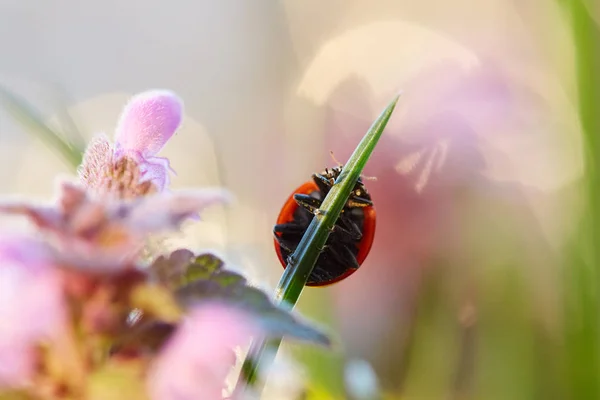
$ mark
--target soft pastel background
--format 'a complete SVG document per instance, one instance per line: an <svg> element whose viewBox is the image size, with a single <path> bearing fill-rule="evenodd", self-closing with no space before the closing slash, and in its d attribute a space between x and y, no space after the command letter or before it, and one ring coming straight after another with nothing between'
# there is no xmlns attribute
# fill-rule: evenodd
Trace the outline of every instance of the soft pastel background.
<svg viewBox="0 0 600 400"><path fill-rule="evenodd" d="M206 214L206 223L190 227L175 243L214 249L261 287L274 288L281 272L272 244L272 226L284 199L313 172L333 164L329 150L343 163L380 110L400 91L404 91L396 111L364 174L378 178L368 182L379 216L373 251L357 274L332 288L305 290L299 307L303 313L329 327L340 341L334 353L298 346L286 349L297 355L315 398L344 399L344 362L363 358L371 364L385 392L408 399L477 398L488 399L597 398L597 342L589 334L598 326L585 304L571 302L570 294L580 294L577 268L585 268L584 253L574 245L586 199L582 196L586 129L579 116L579 107L586 102L575 61L582 53L574 46L570 23L583 15L590 32L597 34L598 6L587 0L588 9L557 1L459 0L455 1L313 0L196 1L110 0L94 2L1 0L0 5L0 84L32 102L46 121L61 132L79 132L85 141L98 131L112 134L122 106L131 95L150 88L169 88L185 101L184 125L160 155L168 157L177 173L172 187L225 186L237 197L234 205ZM56 174L73 174L69 164L0 109L0 192L51 198ZM25 229L21 221L2 219L6 229ZM574 297L595 301L596 285L592 278L590 296ZM590 40L586 51L597 51L598 42ZM351 375L355 385L369 374Z"/></svg>

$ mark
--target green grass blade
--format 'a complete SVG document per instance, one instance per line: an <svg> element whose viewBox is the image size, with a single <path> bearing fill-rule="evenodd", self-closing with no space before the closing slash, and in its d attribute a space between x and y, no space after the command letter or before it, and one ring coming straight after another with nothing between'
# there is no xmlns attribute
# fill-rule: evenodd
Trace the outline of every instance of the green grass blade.
<svg viewBox="0 0 600 400"><path fill-rule="evenodd" d="M276 302L291 308L295 306L333 227L339 216L376 145L380 138L393 112L399 97L397 95L384 110L371 126L343 168L342 172L324 200L318 214L313 219L293 254L289 257L289 262L281 278L275 293ZM256 390L261 390L256 387L259 367L266 371L274 358L280 345L281 340L271 342L261 341L255 341L243 366L236 390L241 391L247 385L254 385Z"/></svg>
<svg viewBox="0 0 600 400"><path fill-rule="evenodd" d="M570 398L600 398L600 320L598 312L600 305L600 116L597 111L600 104L600 80L598 76L600 69L600 27L596 24L582 0L570 0L561 2L570 15L575 49L575 58L579 113L583 133L585 162L585 172L587 203L578 234L573 239L573 243L569 252L569 264L565 269L565 311L566 355L567 375L570 381Z"/></svg>
<svg viewBox="0 0 600 400"><path fill-rule="evenodd" d="M276 299L294 306L297 301L327 240L330 232L338 218L354 187L361 174L363 169L391 116L399 97L397 96L386 108L372 125L351 156L334 185L322 203L320 214L314 218L290 259L291 261L284 271L276 292Z"/></svg>
<svg viewBox="0 0 600 400"><path fill-rule="evenodd" d="M60 153L60 154L66 162L75 168L81 163L82 159L83 149L78 148L69 142L43 122L42 118L27 101L18 96L4 87L0 87L0 99L9 113L15 120L23 125L27 131L33 134Z"/></svg>

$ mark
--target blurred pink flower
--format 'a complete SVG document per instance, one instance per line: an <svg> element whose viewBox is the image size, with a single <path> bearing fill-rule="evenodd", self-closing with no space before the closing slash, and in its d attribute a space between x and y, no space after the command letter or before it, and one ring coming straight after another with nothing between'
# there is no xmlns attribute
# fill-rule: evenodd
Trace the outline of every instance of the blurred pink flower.
<svg viewBox="0 0 600 400"><path fill-rule="evenodd" d="M505 256L506 246L522 245L530 260L540 259L539 254L550 254L527 197L538 193L518 182L500 182L489 177L489 161L502 162L501 167L510 168L505 155L489 144L499 132L506 141L511 134L520 137L539 130L540 115L547 111L544 99L513 79L492 60L483 60L478 67L466 69L450 62L443 62L424 70L408 82L402 82L403 92L397 109L365 169L365 175L377 178L365 183L372 196L378 217L373 247L361 269L350 278L333 288L344 338L357 355L368 357L378 354L380 364L393 365L410 333L409 328L424 269L441 259L447 267L461 268L457 279L467 281L481 254L492 259ZM338 159L345 160L368 129L374 112L373 104L385 104L392 95L377 99L359 78L351 78L340 85L328 102L332 106L328 117L326 149L333 149ZM394 337L397 348L376 348L378 341L364 341L365 337L373 338ZM512 231L509 239L498 240L498 232ZM390 77L390 87L398 87L399 78ZM367 320L355 318L357 314L368 316Z"/></svg>
<svg viewBox="0 0 600 400"><path fill-rule="evenodd" d="M147 381L152 399L161 400L193 400L197 399L214 400L222 399L225 386L225 379L236 360L233 350L236 346L244 345L253 336L261 332L243 312L233 308L218 304L208 304L192 309L187 318L180 326L151 367Z"/></svg>
<svg viewBox="0 0 600 400"><path fill-rule="evenodd" d="M103 199L89 196L84 187L70 182L60 182L57 204L48 206L31 204L24 202L8 202L0 203L0 212L25 215L44 233L54 249L56 259L64 264L82 268L108 272L112 270L119 271L127 267L133 267L149 235L178 229L182 223L208 206L228 200L228 194L220 189L204 189L159 193L142 197L129 201L114 199Z"/></svg>
<svg viewBox="0 0 600 400"><path fill-rule="evenodd" d="M446 248L460 236L453 219L453 210L461 190L489 189L489 180L483 176L486 166L481 147L486 135L497 132L500 127L515 126L518 115L515 111L523 105L521 94L511 87L505 75L491 63L468 71L450 62L443 62L423 71L406 84L397 110L406 112L402 118L393 117L365 169L365 174L377 178L365 183L373 198L378 215L376 237L366 264L370 272L361 277L349 280L375 280L384 285L388 279L386 273L376 273L373 269L391 269L399 274L401 269L415 267L442 247ZM333 104L344 104L345 113L335 112L330 113L326 148L334 149L338 158L345 159L370 125L369 117L373 111L370 102L376 100L360 82L346 81L329 101Z"/></svg>
<svg viewBox="0 0 600 400"><path fill-rule="evenodd" d="M114 148L106 136L102 134L96 136L89 144L79 171L80 179L90 188L100 193L111 193L123 198L135 197L152 192L165 190L169 184L169 171L173 172L169 165L168 159L156 156L179 127L181 123L183 106L181 101L174 93L164 90L152 90L135 95L124 108L115 132L115 143Z"/></svg>
<svg viewBox="0 0 600 400"><path fill-rule="evenodd" d="M34 372L36 359L34 346L51 337L59 331L65 320L65 313L61 288L61 278L50 263L51 256L46 247L39 241L29 238L4 235L0 239L0 388L15 387L26 385Z"/></svg>

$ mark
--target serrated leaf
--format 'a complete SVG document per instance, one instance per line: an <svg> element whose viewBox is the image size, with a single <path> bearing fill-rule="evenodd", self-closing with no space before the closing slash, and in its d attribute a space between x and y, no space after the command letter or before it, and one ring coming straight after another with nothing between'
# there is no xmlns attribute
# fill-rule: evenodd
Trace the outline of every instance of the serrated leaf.
<svg viewBox="0 0 600 400"><path fill-rule="evenodd" d="M321 331L307 322L301 320L286 310L275 305L265 293L258 289L247 284L247 280L241 275L235 272L224 269L224 263L217 257L211 254L202 254L194 258L183 273L182 284L175 292L175 298L183 308L188 308L200 303L208 301L219 301L240 308L249 313L269 337L278 338L286 336L327 346L331 345L330 339Z"/></svg>
<svg viewBox="0 0 600 400"><path fill-rule="evenodd" d="M184 275L191 280L195 274L211 275L216 272L220 272L224 264L223 261L214 255L206 253L196 256L193 260L191 264L189 264Z"/></svg>
<svg viewBox="0 0 600 400"><path fill-rule="evenodd" d="M218 278L214 275L217 274L221 277L222 268L224 264L219 258L211 254L203 254L194 258L185 271L182 278L182 284L184 284L200 280L204 280L212 278ZM245 279L238 274L234 274L238 277L245 280Z"/></svg>
<svg viewBox="0 0 600 400"><path fill-rule="evenodd" d="M213 278L222 286L225 287L231 286L229 287L234 287L238 285L245 285L247 279L238 274L226 271L223 271Z"/></svg>
<svg viewBox="0 0 600 400"><path fill-rule="evenodd" d="M156 281L170 288L180 287L182 278L186 270L194 258L194 254L190 251L186 249L179 249L174 251L168 256L162 255L156 258L148 268L149 275Z"/></svg>

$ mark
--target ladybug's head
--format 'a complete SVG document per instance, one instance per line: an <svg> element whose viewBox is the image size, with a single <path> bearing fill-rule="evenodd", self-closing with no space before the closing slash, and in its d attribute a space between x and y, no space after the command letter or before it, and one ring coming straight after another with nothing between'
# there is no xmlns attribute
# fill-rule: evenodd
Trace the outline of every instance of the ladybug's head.
<svg viewBox="0 0 600 400"><path fill-rule="evenodd" d="M360 176L355 185L351 194L350 203L356 206L362 206L371 205L370 201L371 197L366 188L361 177ZM322 178L326 178L320 182L316 182L322 184L326 182L327 189L331 187L342 172L343 167L344 166L340 165L332 168L327 168L320 174ZM327 190L326 189L325 193L329 191ZM356 199L357 201L353 201Z"/></svg>
<svg viewBox="0 0 600 400"><path fill-rule="evenodd" d="M331 181L332 184L338 178L342 171L343 167L344 166L340 165L335 167L329 168L325 168L325 170L320 174L324 177Z"/></svg>

